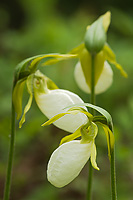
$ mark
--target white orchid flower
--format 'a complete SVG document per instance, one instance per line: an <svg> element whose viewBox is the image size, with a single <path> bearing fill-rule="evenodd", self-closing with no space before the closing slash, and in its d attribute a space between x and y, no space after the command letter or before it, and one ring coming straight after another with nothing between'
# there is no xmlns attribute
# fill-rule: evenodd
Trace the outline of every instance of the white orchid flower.
<svg viewBox="0 0 133 200"><path fill-rule="evenodd" d="M85 137L81 140L75 140L67 142L58 147L52 154L48 164L47 175L48 181L56 187L63 187L68 184L72 181L78 176L82 169L89 159L91 156L91 162L94 168L98 170L99 170L96 163L96 148L94 142L94 138L96 137L97 133L97 127L93 122L92 124L92 128L93 128L89 135L84 135L88 133L86 132L81 136Z"/></svg>
<svg viewBox="0 0 133 200"><path fill-rule="evenodd" d="M76 141L71 141L63 144L56 149L53 153L49 161L48 166L47 175L48 181L56 187L63 187L68 184L79 175L80 172L90 157L91 151L91 143L85 144L81 144L79 140L74 140Z"/></svg>
<svg viewBox="0 0 133 200"><path fill-rule="evenodd" d="M38 77L34 79L34 94L36 102L38 106L44 115L50 119L51 118L60 113L66 112L69 109L63 109L71 105L75 104L79 104L84 103L82 99L77 95L67 90L59 89L49 89L47 85L46 84L46 77L38 72L36 75L42 76L42 79L38 79ZM61 129L72 133L76 131L80 126L88 122L88 119L85 114L81 113L76 114L78 115L66 115L54 122L54 126L55 125ZM84 106L82 107L86 110L88 109ZM44 82L41 80L44 79Z"/></svg>
<svg viewBox="0 0 133 200"><path fill-rule="evenodd" d="M106 124L107 123L111 124L112 123L112 119L109 113L107 112L103 109L99 107L89 104L82 104L92 108L93 108L102 114L104 116L98 116L94 117L88 112L82 108L73 106L65 113L61 113L57 115L45 122L42 126L46 126L52 124L52 123L66 115L70 115L73 114L76 118L76 115L80 113L84 113L88 118L88 122L84 125L82 125L73 133L66 136L61 140L60 145L52 154L48 164L47 175L49 182L55 186L56 187L63 187L68 184L72 181L77 177L84 166L89 159L90 157L92 166L96 169L99 170L99 169L96 162L96 155L95 136L96 138L98 132L98 128L97 125L99 125L103 127L106 136L108 148L108 155L110 160L111 158L111 154L112 150L114 147L114 136L112 132ZM81 137L81 140L74 140L78 138Z"/></svg>
<svg viewBox="0 0 133 200"><path fill-rule="evenodd" d="M99 94L107 90L111 85L113 81L113 72L110 65L109 65L107 61L105 61L104 64L104 66L99 78L95 86L95 93L98 94ZM85 78L80 62L78 62L75 67L74 75L76 82L80 89L87 93L91 93L91 90L86 82Z"/></svg>

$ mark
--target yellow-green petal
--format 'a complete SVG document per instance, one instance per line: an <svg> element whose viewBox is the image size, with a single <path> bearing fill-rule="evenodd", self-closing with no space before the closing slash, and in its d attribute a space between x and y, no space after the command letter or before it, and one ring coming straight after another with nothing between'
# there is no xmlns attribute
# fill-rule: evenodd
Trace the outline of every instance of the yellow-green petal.
<svg viewBox="0 0 133 200"><path fill-rule="evenodd" d="M74 106L67 111L75 111L80 112L86 115L89 119L93 119L93 115L87 111L85 109L81 107ZM68 107L64 108L65 109Z"/></svg>
<svg viewBox="0 0 133 200"><path fill-rule="evenodd" d="M128 77L127 73L125 71L119 63L117 63L115 54L114 53L111 48L110 48L108 44L107 44L105 45L104 46L103 51L105 59L105 60L109 60L108 61L116 66L116 68L120 70L122 77L123 75L126 79Z"/></svg>
<svg viewBox="0 0 133 200"><path fill-rule="evenodd" d="M22 79L18 81L15 86L13 92L13 97L12 95L13 100L13 104L15 108L15 112L17 113L17 119L19 119L22 113L22 101L23 91L26 80L24 79Z"/></svg>
<svg viewBox="0 0 133 200"><path fill-rule="evenodd" d="M96 151L96 147L94 142L92 142L91 149L91 163L94 168L98 170L99 170L99 169L96 162L96 156L97 152Z"/></svg>
<svg viewBox="0 0 133 200"><path fill-rule="evenodd" d="M56 115L47 121L43 124L41 125L43 126L47 126L51 124L56 121L62 117L67 114L77 114L80 112L78 111L67 111L69 112L61 113L60 113Z"/></svg>
<svg viewBox="0 0 133 200"><path fill-rule="evenodd" d="M30 96L27 104L24 109L24 112L22 117L19 123L19 127L20 129L25 121L25 116L26 114L29 110L31 106L33 97L33 93L32 89L33 85L32 87L33 83L33 75L29 75L26 81L27 89L28 92Z"/></svg>
<svg viewBox="0 0 133 200"><path fill-rule="evenodd" d="M79 55L83 50L85 48L85 44L83 43L78 46L72 49L69 53L71 54L75 54Z"/></svg>
<svg viewBox="0 0 133 200"><path fill-rule="evenodd" d="M72 134L68 135L61 139L60 145L62 145L62 144L73 140L81 136L81 130L80 132L81 127L80 127Z"/></svg>
<svg viewBox="0 0 133 200"><path fill-rule="evenodd" d="M53 58L46 61L41 65L43 66L55 64L60 61L67 60L67 59L76 58L77 57L76 53L75 55L71 54L51 54L51 56L46 56L49 57L53 57Z"/></svg>
<svg viewBox="0 0 133 200"><path fill-rule="evenodd" d="M100 124L102 126L106 136L107 141L108 151L109 161L111 159L111 155L112 151L114 148L115 139L113 133L112 132L107 125L103 124L99 122L96 124Z"/></svg>

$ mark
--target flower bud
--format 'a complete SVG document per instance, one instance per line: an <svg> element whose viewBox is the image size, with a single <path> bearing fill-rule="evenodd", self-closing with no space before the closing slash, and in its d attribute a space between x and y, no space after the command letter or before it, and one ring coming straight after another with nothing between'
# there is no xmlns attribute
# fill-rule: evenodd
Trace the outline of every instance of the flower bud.
<svg viewBox="0 0 133 200"><path fill-rule="evenodd" d="M113 72L110 66L106 60L104 63L104 66L100 76L95 86L95 93L98 94L99 94L107 90L111 85L113 81ZM91 90L86 82L83 72L80 62L78 62L75 67L74 75L75 77L76 82L80 89L87 93L91 93Z"/></svg>
<svg viewBox="0 0 133 200"><path fill-rule="evenodd" d="M103 47L106 41L106 35L103 25L102 18L100 18L100 19L93 23L87 30L85 36L85 45L87 50L92 53L97 53L102 50Z"/></svg>
<svg viewBox="0 0 133 200"><path fill-rule="evenodd" d="M48 88L44 90L42 88L41 90L39 89L44 87L43 84L46 83L40 80L35 78L34 83L34 94L36 102L38 106L44 115L50 119L57 114L66 112L69 108L65 109L63 109L74 104L79 104L84 103L81 98L77 95L69 91L61 89L55 89L51 90ZM72 133L76 131L80 126L88 122L88 119L85 114L81 113L79 113L75 115L72 114L66 115L54 122L54 126L55 125L61 129ZM86 107L83 107L83 108L87 110Z"/></svg>
<svg viewBox="0 0 133 200"><path fill-rule="evenodd" d="M77 177L84 166L88 160L91 154L91 150L92 142L84 144L82 144L81 145L80 140L74 140L63 144L56 149L51 156L50 160L49 160L47 172L47 177L50 183L54 185L55 187L59 187L59 188L63 187L68 184L72 181Z"/></svg>
<svg viewBox="0 0 133 200"><path fill-rule="evenodd" d="M102 50L105 44L106 40L106 33L108 29L110 22L110 18L111 14L109 11L107 12L103 15L98 18L92 25L87 27L87 30L85 36L85 45L87 50L91 53L97 53Z"/></svg>

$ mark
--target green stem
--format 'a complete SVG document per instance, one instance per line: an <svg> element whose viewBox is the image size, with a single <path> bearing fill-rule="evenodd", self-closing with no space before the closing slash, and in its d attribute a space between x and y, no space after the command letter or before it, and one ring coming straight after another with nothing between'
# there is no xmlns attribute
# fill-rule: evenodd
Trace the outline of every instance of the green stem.
<svg viewBox="0 0 133 200"><path fill-rule="evenodd" d="M94 64L95 56L96 55L92 54L92 58L91 71L91 104L95 105L95 66ZM89 162L89 170L88 185L87 196L87 200L91 200L92 194L92 184L93 170L90 159ZM95 113L94 109L91 109L91 114L94 115Z"/></svg>
<svg viewBox="0 0 133 200"><path fill-rule="evenodd" d="M115 146L111 154L110 166L111 168L110 173L111 171L111 186L112 200L117 200L117 196L116 183L116 177L115 162ZM113 127L111 127L111 131L113 132Z"/></svg>
<svg viewBox="0 0 133 200"><path fill-rule="evenodd" d="M11 181L12 168L13 162L14 152L15 136L15 111L13 103L12 104L12 108L11 123L11 130L10 141L10 145L9 154L8 161L7 172L5 185L4 196L3 200L9 200L10 191Z"/></svg>

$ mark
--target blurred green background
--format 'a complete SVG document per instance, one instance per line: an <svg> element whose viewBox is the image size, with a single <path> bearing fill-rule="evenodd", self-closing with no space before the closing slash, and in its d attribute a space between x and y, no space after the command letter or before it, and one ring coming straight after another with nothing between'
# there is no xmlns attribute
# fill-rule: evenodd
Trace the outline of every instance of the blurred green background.
<svg viewBox="0 0 133 200"><path fill-rule="evenodd" d="M44 53L50 53L54 52L61 53L66 53L83 41L85 30L87 25L92 23L97 17L109 10L112 12L112 21L108 33L108 42L117 55L117 60L122 65L129 75L128 79L121 77L119 71L112 66L114 73L114 82L110 89L105 93L97 96L97 104L110 112L112 116L115 125L116 149L116 164L117 176L118 200L133 200L133 130L133 83L132 79L133 75L133 6L131 0L122 1L118 0L114 1L96 0L91 1L83 0L16 0L12 1L6 0L0 3L0 199L2 199L5 179L8 155L10 134L11 94L12 83L15 66L22 60L28 57ZM52 186L46 179L46 169L49 158L54 149L56 149L60 140L66 133L52 125L48 127L41 127L41 125L46 119L37 107L34 101L32 107L26 117L26 122L20 130L17 121L16 125L17 129L12 183L11 192L11 200L68 200L84 200L87 186L88 165L86 165L79 176L70 184L62 189L58 189ZM107 155L107 147L104 135L101 129L96 139L98 156L97 161L100 171L94 171L93 190L93 199L105 200L110 199L110 167ZM61 88L67 89L78 94L85 102L89 102L89 97L78 88L73 77L74 66L77 61L74 60L70 61L62 62L57 65L49 66L40 69L56 83ZM25 91L24 98L24 102L27 101L28 96Z"/></svg>

